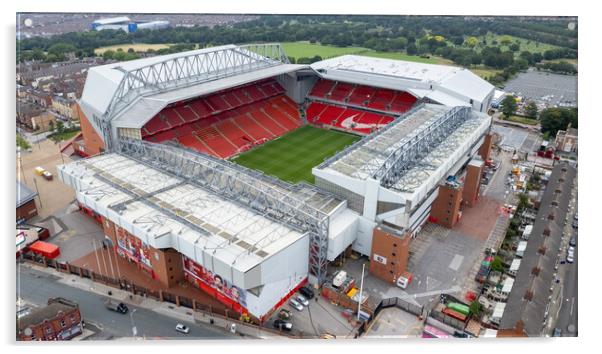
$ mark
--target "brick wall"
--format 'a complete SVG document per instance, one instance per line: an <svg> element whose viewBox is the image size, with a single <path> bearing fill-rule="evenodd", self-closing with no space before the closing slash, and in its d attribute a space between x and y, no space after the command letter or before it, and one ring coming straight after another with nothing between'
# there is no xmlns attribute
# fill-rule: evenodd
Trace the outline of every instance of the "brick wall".
<svg viewBox="0 0 602 354"><path fill-rule="evenodd" d="M410 241L411 237L407 235L400 236L387 232L380 227L376 227L373 232L372 244L369 269L372 274L388 282L395 283L398 277L404 273L407 269Z"/></svg>

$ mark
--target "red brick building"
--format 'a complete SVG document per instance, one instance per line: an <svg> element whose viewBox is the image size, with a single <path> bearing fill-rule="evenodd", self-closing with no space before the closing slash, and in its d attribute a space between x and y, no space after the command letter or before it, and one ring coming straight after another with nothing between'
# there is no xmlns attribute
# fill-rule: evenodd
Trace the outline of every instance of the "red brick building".
<svg viewBox="0 0 602 354"><path fill-rule="evenodd" d="M71 301L61 298L52 298L48 300L48 305L34 310L26 316L17 319L17 340L22 341L46 341L69 340L83 332L82 320L78 305Z"/></svg>
<svg viewBox="0 0 602 354"><path fill-rule="evenodd" d="M372 274L390 283L395 283L399 277L403 275L407 270L410 242L411 238L409 234L405 233L401 233L384 225L380 225L373 230L373 235L369 269Z"/></svg>
<svg viewBox="0 0 602 354"><path fill-rule="evenodd" d="M37 215L37 207L35 201L35 197L38 195L23 184L17 181L16 186L17 195L16 202L16 221L19 222L25 221Z"/></svg>

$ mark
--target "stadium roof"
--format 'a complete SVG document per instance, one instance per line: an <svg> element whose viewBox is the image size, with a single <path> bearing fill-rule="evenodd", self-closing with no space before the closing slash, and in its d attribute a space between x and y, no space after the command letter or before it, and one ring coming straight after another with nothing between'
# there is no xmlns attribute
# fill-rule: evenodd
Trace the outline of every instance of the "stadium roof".
<svg viewBox="0 0 602 354"><path fill-rule="evenodd" d="M493 86L467 69L453 66L420 63L390 59L377 58L355 55L345 55L314 63L310 66L324 77L329 79L369 85L397 90L407 91L420 98L432 96L433 92L438 94L431 99L446 105L459 106L458 102L442 102L435 98L449 100L448 97L453 96L464 105L471 99L482 103L493 90Z"/></svg>
<svg viewBox="0 0 602 354"><path fill-rule="evenodd" d="M174 176L120 154L107 154L59 166L61 180L76 187L78 200L84 199L86 205L93 205L100 214L119 221L120 226L154 248L173 248L202 265L220 263L244 273L257 265L267 258L302 238L306 235L256 211L233 202L190 183L185 179Z"/></svg>
<svg viewBox="0 0 602 354"><path fill-rule="evenodd" d="M432 104L425 104L416 107L411 111L398 118L387 127L352 145L340 153L327 160L321 165L314 169L314 174L322 178L333 179L345 178L358 181L364 181L368 179L377 179L377 172L385 168L396 152L417 137L422 136L434 126L440 125L443 119L457 111L460 107L449 107ZM397 175L394 183L385 186L381 180L381 185L390 190L401 194L414 205L428 194L466 154L488 129L491 119L485 114L469 110L468 116L438 144L430 149L405 171ZM349 183L349 186L356 186L356 183Z"/></svg>
<svg viewBox="0 0 602 354"><path fill-rule="evenodd" d="M300 66L293 64L284 64L276 66L262 69L214 81L207 82L192 86L172 90L146 97L142 97L133 104L129 109L125 111L114 120L116 126L127 128L141 128L145 124L154 116L169 104L175 102L202 96L248 83L298 70Z"/></svg>
<svg viewBox="0 0 602 354"><path fill-rule="evenodd" d="M236 86L308 67L307 65L287 64L279 45L273 44L259 44L245 46L227 45L109 64L90 68L80 102L81 107L88 118L95 115L99 117L109 116L110 120L116 120L119 126L139 128L169 103L180 101Z"/></svg>
<svg viewBox="0 0 602 354"><path fill-rule="evenodd" d="M105 18L93 21L93 24L100 25L105 25L118 23L129 22L131 21L129 17L123 16L119 17Z"/></svg>

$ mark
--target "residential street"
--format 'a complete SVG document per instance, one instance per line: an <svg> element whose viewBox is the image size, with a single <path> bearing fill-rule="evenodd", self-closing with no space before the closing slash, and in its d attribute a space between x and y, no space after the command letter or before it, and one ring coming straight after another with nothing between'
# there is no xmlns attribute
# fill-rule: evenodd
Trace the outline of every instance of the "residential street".
<svg viewBox="0 0 602 354"><path fill-rule="evenodd" d="M21 267L21 271L17 271L17 295L28 302L38 305L45 305L49 297L63 297L74 301L79 304L84 321L91 323L102 329L102 333L97 335L98 339L103 339L132 336L132 327L130 313L135 309L132 317L137 328L138 337L169 339L228 339L237 338L225 332L207 326L175 319L144 308L128 305L130 312L124 315L106 309L103 303L105 297L57 282L58 277L44 273L34 269L28 269ZM177 323L183 323L190 328L190 335L182 334L174 330Z"/></svg>

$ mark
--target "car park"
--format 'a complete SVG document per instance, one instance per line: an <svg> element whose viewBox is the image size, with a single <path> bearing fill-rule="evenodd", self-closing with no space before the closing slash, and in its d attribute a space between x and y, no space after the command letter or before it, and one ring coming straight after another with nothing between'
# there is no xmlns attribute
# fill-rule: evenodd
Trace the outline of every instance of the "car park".
<svg viewBox="0 0 602 354"><path fill-rule="evenodd" d="M294 299L291 299L289 302L290 305L294 308L299 311L302 311L304 307L299 302Z"/></svg>
<svg viewBox="0 0 602 354"><path fill-rule="evenodd" d="M190 330L186 325L179 323L178 323L175 328L176 331L185 334L189 334Z"/></svg>
<svg viewBox="0 0 602 354"><path fill-rule="evenodd" d="M288 322L280 319L276 319L275 321L274 319L273 326L276 328L281 329L279 330L291 331L293 326L291 322Z"/></svg>
<svg viewBox="0 0 602 354"><path fill-rule="evenodd" d="M310 299L314 298L315 295L313 290L307 287L302 287L299 289L299 293L301 293L305 298Z"/></svg>
<svg viewBox="0 0 602 354"><path fill-rule="evenodd" d="M308 301L305 297L301 295L297 295L296 298L296 300L304 306L309 306L309 302Z"/></svg>

